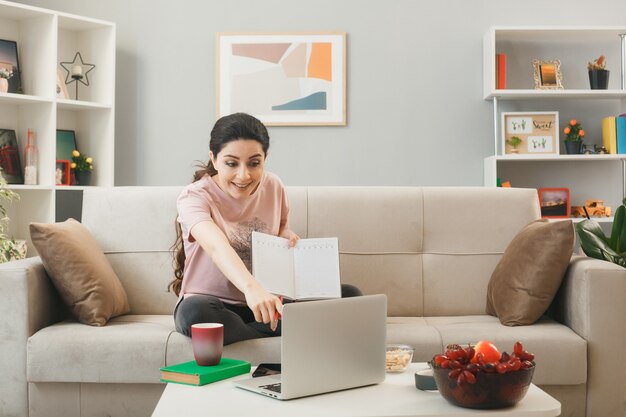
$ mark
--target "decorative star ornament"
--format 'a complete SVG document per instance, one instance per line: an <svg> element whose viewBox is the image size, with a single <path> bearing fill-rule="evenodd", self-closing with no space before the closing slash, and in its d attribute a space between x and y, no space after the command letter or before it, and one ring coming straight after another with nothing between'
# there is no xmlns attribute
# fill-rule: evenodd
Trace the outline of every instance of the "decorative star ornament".
<svg viewBox="0 0 626 417"><path fill-rule="evenodd" d="M85 85L89 87L89 81L87 75L92 70L96 67L94 64L85 63L82 58L80 52L77 52L72 62L61 62L60 65L66 70L67 74L65 81L65 84L69 84L73 82L79 81Z"/></svg>

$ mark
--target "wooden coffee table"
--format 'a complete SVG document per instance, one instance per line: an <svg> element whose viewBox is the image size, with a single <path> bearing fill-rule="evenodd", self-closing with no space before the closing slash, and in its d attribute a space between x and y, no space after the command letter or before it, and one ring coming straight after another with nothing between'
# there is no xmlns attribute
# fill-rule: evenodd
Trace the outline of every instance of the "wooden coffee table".
<svg viewBox="0 0 626 417"><path fill-rule="evenodd" d="M426 363L413 363L405 372L396 374L387 374L385 381L381 384L285 401L277 400L235 387L231 381L250 377L244 375L199 387L168 383L151 417L166 417L183 416L188 417L213 415L223 417L321 417L356 417L411 416L420 417L431 416L464 417L470 415L513 417L551 417L561 415L561 406L559 402L534 385L531 385L525 398L512 408L497 410L474 410L457 407L444 400L437 391L421 391L415 387L414 374L417 370L427 368Z"/></svg>

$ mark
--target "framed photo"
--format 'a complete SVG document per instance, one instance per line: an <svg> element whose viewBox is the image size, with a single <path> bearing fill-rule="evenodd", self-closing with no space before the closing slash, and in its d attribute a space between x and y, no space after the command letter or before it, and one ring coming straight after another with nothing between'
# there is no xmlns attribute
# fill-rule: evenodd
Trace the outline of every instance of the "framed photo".
<svg viewBox="0 0 626 417"><path fill-rule="evenodd" d="M14 130L0 129L0 166L2 169L2 174L9 185L10 184L24 184L24 180L23 173L20 162L16 133Z"/></svg>
<svg viewBox="0 0 626 417"><path fill-rule="evenodd" d="M501 116L502 140L502 149L504 155L526 154L529 155L548 154L559 155L559 127L558 112L502 112Z"/></svg>
<svg viewBox="0 0 626 417"><path fill-rule="evenodd" d="M217 118L240 111L248 113L270 126L283 125L346 125L346 34L342 32L320 32L316 33L219 33L217 39Z"/></svg>
<svg viewBox="0 0 626 417"><path fill-rule="evenodd" d="M56 135L56 160L63 160L72 161L72 151L77 149L76 142L76 136L75 131L71 130L57 130Z"/></svg>
<svg viewBox="0 0 626 417"><path fill-rule="evenodd" d="M0 39L0 69L5 70L2 72L9 73L8 84L8 93L22 93L21 80L19 68L18 58L17 43L14 41Z"/></svg>
<svg viewBox="0 0 626 417"><path fill-rule="evenodd" d="M560 67L561 63L560 60L545 61L535 60L533 61L534 73L534 77L535 89L563 89L562 78Z"/></svg>
<svg viewBox="0 0 626 417"><path fill-rule="evenodd" d="M568 188L541 188L537 190L540 204L541 214L543 218L570 218L570 192Z"/></svg>
<svg viewBox="0 0 626 417"><path fill-rule="evenodd" d="M67 85L65 83L65 77L62 71L61 70L57 70L56 98L67 99L69 99L69 94L67 89Z"/></svg>
<svg viewBox="0 0 626 417"><path fill-rule="evenodd" d="M70 160L56 160L56 164L55 181L56 185L70 185L70 181L71 177L70 172Z"/></svg>

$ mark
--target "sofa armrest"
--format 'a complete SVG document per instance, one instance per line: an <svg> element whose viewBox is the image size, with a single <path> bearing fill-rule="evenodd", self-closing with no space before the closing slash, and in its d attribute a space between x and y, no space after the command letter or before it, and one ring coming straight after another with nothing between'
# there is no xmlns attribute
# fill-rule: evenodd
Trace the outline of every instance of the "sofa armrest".
<svg viewBox="0 0 626 417"><path fill-rule="evenodd" d="M65 308L46 273L39 257L0 264L0 367L3 371L3 376L0 380L0 415L28 415L26 368L27 361L26 354L27 339L38 330L62 319L65 314Z"/></svg>
<svg viewBox="0 0 626 417"><path fill-rule="evenodd" d="M571 260L563 282L552 306L555 319L566 325L587 341L588 354L587 359L587 416L624 416L626 385L626 352L623 348L623 344L626 339L626 324L623 320L626 316L626 269L612 263L591 258L574 256Z"/></svg>

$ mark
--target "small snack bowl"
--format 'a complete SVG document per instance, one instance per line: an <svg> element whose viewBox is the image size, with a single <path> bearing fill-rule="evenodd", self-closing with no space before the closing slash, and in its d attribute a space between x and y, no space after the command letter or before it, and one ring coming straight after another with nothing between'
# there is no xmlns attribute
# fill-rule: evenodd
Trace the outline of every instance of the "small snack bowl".
<svg viewBox="0 0 626 417"><path fill-rule="evenodd" d="M405 371L412 360L414 350L413 346L401 344L389 344L386 348L386 372L394 373L395 372L401 372Z"/></svg>

